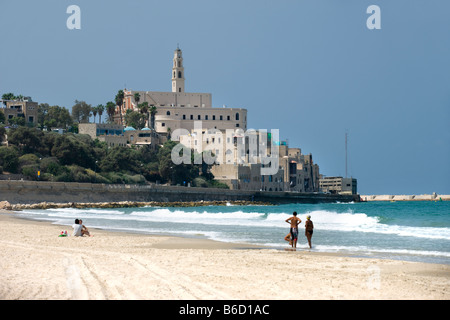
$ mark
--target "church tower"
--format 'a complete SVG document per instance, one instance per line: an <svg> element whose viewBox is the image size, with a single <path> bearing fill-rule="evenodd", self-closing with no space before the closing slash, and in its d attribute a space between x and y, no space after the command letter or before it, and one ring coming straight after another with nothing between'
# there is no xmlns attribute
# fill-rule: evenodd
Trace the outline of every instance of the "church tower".
<svg viewBox="0 0 450 320"><path fill-rule="evenodd" d="M172 92L185 92L185 82L184 73L183 62L182 53L181 49L177 46L177 48L174 52L173 64L172 75Z"/></svg>

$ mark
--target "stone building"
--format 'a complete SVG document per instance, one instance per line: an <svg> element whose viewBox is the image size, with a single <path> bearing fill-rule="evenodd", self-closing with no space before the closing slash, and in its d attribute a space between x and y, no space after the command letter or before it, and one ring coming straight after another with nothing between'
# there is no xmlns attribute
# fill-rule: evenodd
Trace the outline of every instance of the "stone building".
<svg viewBox="0 0 450 320"><path fill-rule="evenodd" d="M299 148L289 148L286 141L273 140L271 132L250 130L245 132L239 129L235 130L207 130L200 127L180 135L175 134L173 138L188 148L200 153L207 152L205 156L214 159L208 164L213 164L211 171L215 179L227 184L231 189L271 191L312 192L319 192L319 166L313 163L311 154L304 156Z"/></svg>
<svg viewBox="0 0 450 320"><path fill-rule="evenodd" d="M98 140L107 143L108 147L123 146L127 146L127 140L124 135L123 126L118 124L108 123L104 123L100 124L96 123L79 123L78 130L79 134L86 134L90 136L93 140L98 139Z"/></svg>
<svg viewBox="0 0 450 320"><path fill-rule="evenodd" d="M22 100L11 100L3 101L2 107L4 106L2 109L4 113L6 121L5 125L9 125L9 120L15 117L21 117L25 119L25 124L36 124L38 120L38 102L32 102L30 98Z"/></svg>
<svg viewBox="0 0 450 320"><path fill-rule="evenodd" d="M336 194L357 194L357 179L353 178L345 178L338 176L340 177L322 177L320 180L320 189L322 192Z"/></svg>
<svg viewBox="0 0 450 320"><path fill-rule="evenodd" d="M86 134L90 135L92 139L98 139L99 141L106 142L109 147L120 146L135 145L140 146L147 145L151 148L156 150L158 146L164 143L168 139L164 136L161 136L154 131L148 128L144 128L141 130L137 130L131 127L123 128L121 124L109 123L98 124L96 123L79 123L79 134Z"/></svg>

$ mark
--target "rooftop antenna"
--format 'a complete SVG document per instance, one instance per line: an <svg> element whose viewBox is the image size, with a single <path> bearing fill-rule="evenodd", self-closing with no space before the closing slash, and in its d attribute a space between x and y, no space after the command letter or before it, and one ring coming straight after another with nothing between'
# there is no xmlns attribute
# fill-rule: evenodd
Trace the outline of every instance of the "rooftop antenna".
<svg viewBox="0 0 450 320"><path fill-rule="evenodd" d="M348 133L346 129L345 136L345 178L349 177L348 176L347 171L347 149L348 151L347 147Z"/></svg>

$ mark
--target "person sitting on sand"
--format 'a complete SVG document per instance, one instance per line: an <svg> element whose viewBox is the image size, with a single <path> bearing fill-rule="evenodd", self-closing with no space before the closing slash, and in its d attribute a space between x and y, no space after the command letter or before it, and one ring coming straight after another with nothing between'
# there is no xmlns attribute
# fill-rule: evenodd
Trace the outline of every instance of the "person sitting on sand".
<svg viewBox="0 0 450 320"><path fill-rule="evenodd" d="M91 236L89 231L88 231L87 227L86 227L82 224L82 220L80 218L79 223L82 227L81 228L81 234L84 235Z"/></svg>
<svg viewBox="0 0 450 320"><path fill-rule="evenodd" d="M306 218L307 219L305 222L305 235L307 238L310 249L312 247L311 244L311 240L313 233L314 226L312 221L311 220L310 221L311 217L309 214Z"/></svg>
<svg viewBox="0 0 450 320"><path fill-rule="evenodd" d="M75 219L75 224L72 225L73 229L72 237L73 236L82 236L82 225L80 223L79 219Z"/></svg>

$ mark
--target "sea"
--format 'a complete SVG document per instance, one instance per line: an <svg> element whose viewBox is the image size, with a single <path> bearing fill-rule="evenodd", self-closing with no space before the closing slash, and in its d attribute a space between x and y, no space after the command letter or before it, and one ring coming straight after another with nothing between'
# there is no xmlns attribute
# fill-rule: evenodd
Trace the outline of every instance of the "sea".
<svg viewBox="0 0 450 320"><path fill-rule="evenodd" d="M203 206L191 207L147 207L104 209L91 208L83 209L71 208L21 211L17 214L23 218L50 221L54 224L65 226L70 234L72 230L71 226L76 218L82 219L87 227L115 231L209 239L225 242L257 245L267 248L284 250L290 247L284 238L289 232L289 224L285 222L295 210L302 221L299 233L299 242L296 251L306 251L332 253L362 257L401 260L445 264L450 264L450 201L398 201L392 202L326 203L316 204L250 205ZM309 248L304 232L304 223L308 214L315 226L312 241L312 249Z"/></svg>

